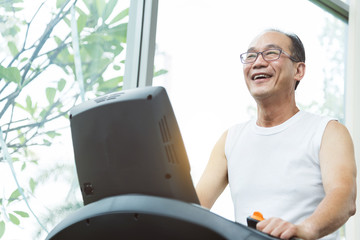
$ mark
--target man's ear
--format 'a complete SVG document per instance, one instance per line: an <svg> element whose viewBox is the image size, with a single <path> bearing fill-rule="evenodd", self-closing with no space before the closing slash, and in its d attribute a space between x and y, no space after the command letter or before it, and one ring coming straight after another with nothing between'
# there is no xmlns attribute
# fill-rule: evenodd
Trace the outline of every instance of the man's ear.
<svg viewBox="0 0 360 240"><path fill-rule="evenodd" d="M297 65L297 66L295 70L296 71L295 74L294 78L296 81L300 81L304 76L305 74L306 66L304 62L300 62L295 64Z"/></svg>

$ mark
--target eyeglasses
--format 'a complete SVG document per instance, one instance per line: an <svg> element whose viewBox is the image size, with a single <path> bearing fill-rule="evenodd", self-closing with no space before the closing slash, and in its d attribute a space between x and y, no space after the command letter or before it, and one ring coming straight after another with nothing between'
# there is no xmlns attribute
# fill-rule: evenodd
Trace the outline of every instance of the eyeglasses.
<svg viewBox="0 0 360 240"><path fill-rule="evenodd" d="M294 58L287 53L281 49L271 49L261 52L247 52L240 54L241 63L246 64L254 63L260 54L261 54L264 60L267 61L274 61L279 59L282 53L286 55L288 57L293 61L296 62L300 62L300 61Z"/></svg>

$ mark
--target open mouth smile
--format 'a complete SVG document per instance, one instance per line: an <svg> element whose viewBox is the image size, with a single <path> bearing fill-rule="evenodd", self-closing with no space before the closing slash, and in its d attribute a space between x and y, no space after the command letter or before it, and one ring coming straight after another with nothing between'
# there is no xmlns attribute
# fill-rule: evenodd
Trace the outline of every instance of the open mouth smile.
<svg viewBox="0 0 360 240"><path fill-rule="evenodd" d="M251 80L256 81L254 82L260 83L264 81L269 80L273 75L266 73L253 73L255 74L251 75Z"/></svg>
<svg viewBox="0 0 360 240"><path fill-rule="evenodd" d="M258 80L267 79L272 77L273 76L268 74L262 73L256 73L258 74L253 74L251 78L253 80Z"/></svg>

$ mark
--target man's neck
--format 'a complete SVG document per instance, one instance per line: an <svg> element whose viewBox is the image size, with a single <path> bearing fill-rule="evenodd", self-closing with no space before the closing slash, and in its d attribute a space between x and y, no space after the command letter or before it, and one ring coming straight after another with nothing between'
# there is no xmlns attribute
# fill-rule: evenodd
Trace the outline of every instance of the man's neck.
<svg viewBox="0 0 360 240"><path fill-rule="evenodd" d="M295 101L291 101L289 102L283 102L283 104L259 104L258 102L257 114L258 116L257 121L257 125L263 127L271 127L279 125L286 121L296 114L299 110L295 103Z"/></svg>

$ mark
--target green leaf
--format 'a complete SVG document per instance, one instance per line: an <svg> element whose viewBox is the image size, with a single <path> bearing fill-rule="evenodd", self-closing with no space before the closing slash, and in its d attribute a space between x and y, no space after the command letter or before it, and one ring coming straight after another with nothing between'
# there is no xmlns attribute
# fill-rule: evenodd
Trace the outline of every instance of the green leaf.
<svg viewBox="0 0 360 240"><path fill-rule="evenodd" d="M9 214L9 218L12 223L16 225L19 225L20 224L20 220L14 215L10 213Z"/></svg>
<svg viewBox="0 0 360 240"><path fill-rule="evenodd" d="M20 83L21 77L19 69L15 67L4 68L4 67L0 65L0 78L3 78L8 81L16 83Z"/></svg>
<svg viewBox="0 0 360 240"><path fill-rule="evenodd" d="M63 90L66 84L66 80L64 79L60 79L59 83L58 81L58 86L57 87L60 92Z"/></svg>
<svg viewBox="0 0 360 240"><path fill-rule="evenodd" d="M58 36L54 36L54 39L58 46L62 43L61 37L60 39Z"/></svg>
<svg viewBox="0 0 360 240"><path fill-rule="evenodd" d="M29 59L26 57L22 58L20 61L21 63L27 61Z"/></svg>
<svg viewBox="0 0 360 240"><path fill-rule="evenodd" d="M126 9L121 12L115 17L113 19L110 23L111 24L113 24L121 20L127 16L129 15L129 8Z"/></svg>
<svg viewBox="0 0 360 240"><path fill-rule="evenodd" d="M161 69L161 70L154 72L154 76L152 77L155 77L168 73L168 71L164 69Z"/></svg>
<svg viewBox="0 0 360 240"><path fill-rule="evenodd" d="M44 108L40 113L39 116L42 118L45 118L47 114L47 112ZM46 119L42 119L44 120Z"/></svg>
<svg viewBox="0 0 360 240"><path fill-rule="evenodd" d="M5 222L4 221L0 221L0 238L4 235L5 231Z"/></svg>
<svg viewBox="0 0 360 240"><path fill-rule="evenodd" d="M100 91L107 92L108 90L115 89L118 87L120 87L120 82L122 82L123 78L124 77L120 76L103 82L98 82L99 84L98 91Z"/></svg>
<svg viewBox="0 0 360 240"><path fill-rule="evenodd" d="M31 160L30 162L34 164L38 165L38 160Z"/></svg>
<svg viewBox="0 0 360 240"><path fill-rule="evenodd" d="M51 146L51 142L45 139L43 139L43 142L45 146Z"/></svg>
<svg viewBox="0 0 360 240"><path fill-rule="evenodd" d="M62 114L64 112L61 110L64 105L62 104L64 103L59 103L59 105L58 103L56 107L58 111L58 113Z"/></svg>
<svg viewBox="0 0 360 240"><path fill-rule="evenodd" d="M57 0L56 3L56 8L61 8L66 1L67 0Z"/></svg>
<svg viewBox="0 0 360 240"><path fill-rule="evenodd" d="M31 98L32 97L28 96L26 98L26 109L24 109L32 115L30 116L33 116L36 110L37 106L37 104L35 104L34 108L32 104Z"/></svg>
<svg viewBox="0 0 360 240"><path fill-rule="evenodd" d="M24 144L26 140L23 133L19 130L17 131L20 144Z"/></svg>
<svg viewBox="0 0 360 240"><path fill-rule="evenodd" d="M77 21L77 27L78 33L80 33L86 25L87 20L88 18L86 14L80 14L80 15Z"/></svg>
<svg viewBox="0 0 360 240"><path fill-rule="evenodd" d="M28 218L29 216L29 214L25 212L21 211L14 211L14 213L24 218Z"/></svg>
<svg viewBox="0 0 360 240"><path fill-rule="evenodd" d="M13 36L13 37L20 32L20 28L16 25L11 26L13 27L4 28L6 29L2 31L2 35L5 36Z"/></svg>
<svg viewBox="0 0 360 240"><path fill-rule="evenodd" d="M15 106L20 108L24 110L26 110L26 108L20 104L19 103L15 103Z"/></svg>
<svg viewBox="0 0 360 240"><path fill-rule="evenodd" d="M45 133L51 138L55 138L56 136L60 136L62 135L54 131L49 131Z"/></svg>
<svg viewBox="0 0 360 240"><path fill-rule="evenodd" d="M19 198L21 195L19 191L19 189L16 189L10 196L8 200L8 204L9 203L15 200L19 199Z"/></svg>
<svg viewBox="0 0 360 240"><path fill-rule="evenodd" d="M45 134L49 136L49 137L54 138L56 136L56 132L54 131L50 131Z"/></svg>
<svg viewBox="0 0 360 240"><path fill-rule="evenodd" d="M13 41L9 41L8 44L9 49L12 55L15 56L17 54L18 54L19 51L18 50L15 43Z"/></svg>
<svg viewBox="0 0 360 240"><path fill-rule="evenodd" d="M98 16L102 16L105 8L105 4L106 4L104 0L95 0L96 7L98 15Z"/></svg>
<svg viewBox="0 0 360 240"><path fill-rule="evenodd" d="M110 45L110 47L111 48L107 49L107 51L112 53L116 56L120 54L124 49L117 41L116 42L115 40L116 44L108 44L108 46Z"/></svg>
<svg viewBox="0 0 360 240"><path fill-rule="evenodd" d="M102 18L104 22L106 21L113 11L114 10L117 3L117 0L111 0L105 5L105 9L103 13L102 14Z"/></svg>
<svg viewBox="0 0 360 240"><path fill-rule="evenodd" d="M56 94L56 90L57 89L48 87L47 89L46 87L46 96L49 103L52 104L54 103L54 99Z"/></svg>
<svg viewBox="0 0 360 240"><path fill-rule="evenodd" d="M26 109L28 110L32 110L32 101L30 96L27 96L26 99Z"/></svg>
<svg viewBox="0 0 360 240"><path fill-rule="evenodd" d="M116 39L121 42L126 42L127 30L127 23L122 23L124 24L119 24L119 25L108 30L108 34L112 36Z"/></svg>
<svg viewBox="0 0 360 240"><path fill-rule="evenodd" d="M26 167L26 163L25 161L22 165L21 170L22 172Z"/></svg>
<svg viewBox="0 0 360 240"><path fill-rule="evenodd" d="M113 69L118 71L119 70L121 69L121 66L117 65L113 65Z"/></svg>
<svg viewBox="0 0 360 240"><path fill-rule="evenodd" d="M77 12L81 15L86 15L86 13L80 8L76 6L75 8Z"/></svg>
<svg viewBox="0 0 360 240"><path fill-rule="evenodd" d="M29 183L30 188L32 193L34 193L35 188L37 184L37 182L32 178L30 178Z"/></svg>

